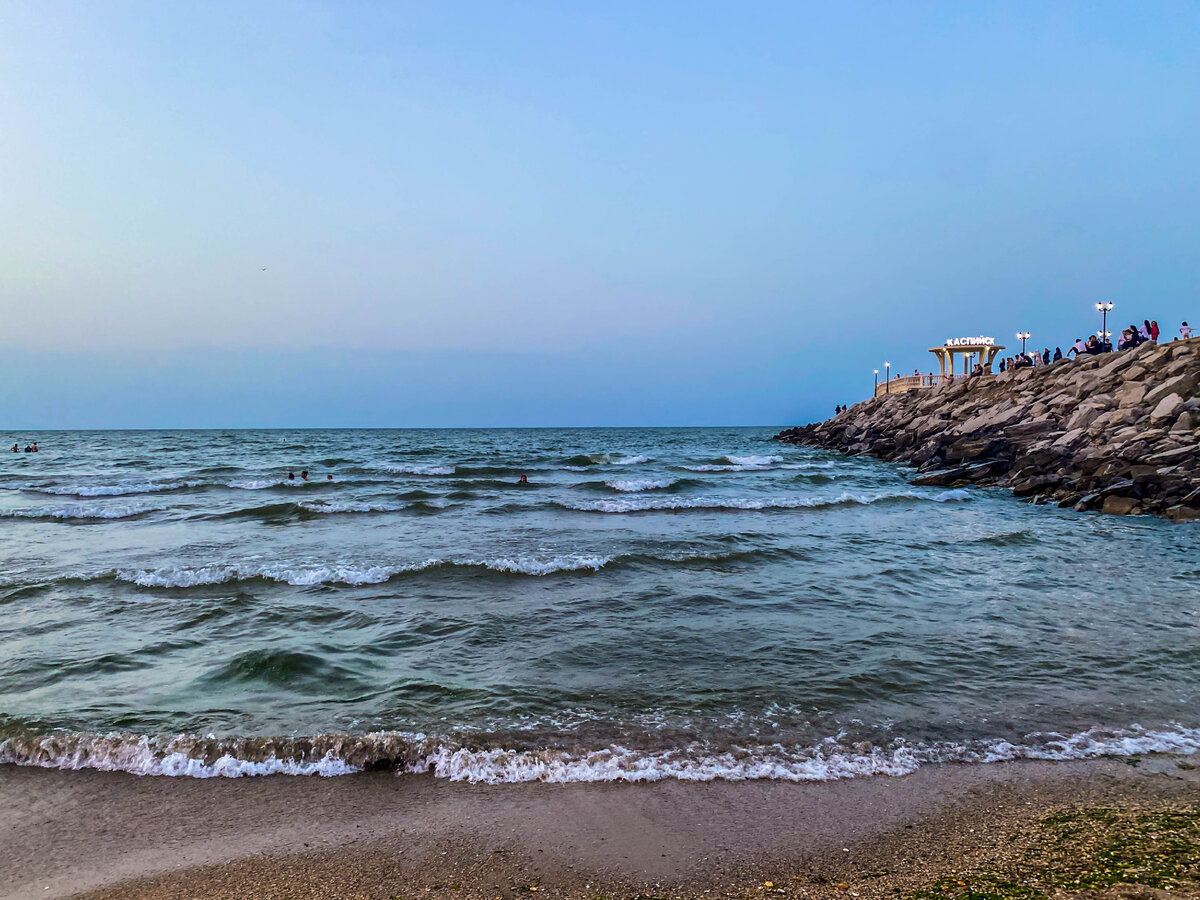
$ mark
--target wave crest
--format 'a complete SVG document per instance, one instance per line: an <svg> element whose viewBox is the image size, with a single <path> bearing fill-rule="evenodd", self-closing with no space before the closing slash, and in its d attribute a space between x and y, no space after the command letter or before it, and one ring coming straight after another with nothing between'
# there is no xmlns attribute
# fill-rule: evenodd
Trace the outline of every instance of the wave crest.
<svg viewBox="0 0 1200 900"><path fill-rule="evenodd" d="M614 513L703 510L727 510L758 511L800 509L816 510L836 507L907 501L947 502L970 500L970 494L961 488L935 494L906 491L880 495L872 495L844 493L834 498L792 497L758 498L680 497L644 497L587 501L572 501L557 503L561 508L587 512Z"/></svg>
<svg viewBox="0 0 1200 900"><path fill-rule="evenodd" d="M593 750L556 748L524 749L500 746L469 747L453 740L403 732L374 732L362 735L322 734L301 738L67 733L16 733L0 742L0 763L49 768L121 771L139 775L208 778L280 774L334 776L381 768L473 783L705 781L728 780L828 781L871 776L904 776L933 763L983 764L1021 760L1065 761L1159 753L1190 755L1200 751L1200 730L1174 724L1157 731L1134 725L1119 730L1097 727L1073 734L1034 733L1018 744L1003 740L923 743L896 740L883 747L864 742L849 744L832 737L813 745L768 744L730 747L714 753L703 741L661 750L638 750L615 744Z"/></svg>

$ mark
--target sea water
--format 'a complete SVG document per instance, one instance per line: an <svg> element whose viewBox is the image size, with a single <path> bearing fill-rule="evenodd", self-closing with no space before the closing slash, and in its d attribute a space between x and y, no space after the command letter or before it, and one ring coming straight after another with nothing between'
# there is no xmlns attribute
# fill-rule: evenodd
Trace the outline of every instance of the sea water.
<svg viewBox="0 0 1200 900"><path fill-rule="evenodd" d="M748 778L804 780L905 773L932 763L1194 751L1200 746L1200 528L1150 518L1110 517L1017 503L1006 491L911 486L911 472L889 463L778 444L772 428L683 429L66 432L8 436L22 445L36 437L41 452L0 455L0 763L165 775L347 774L373 767L491 782Z"/></svg>

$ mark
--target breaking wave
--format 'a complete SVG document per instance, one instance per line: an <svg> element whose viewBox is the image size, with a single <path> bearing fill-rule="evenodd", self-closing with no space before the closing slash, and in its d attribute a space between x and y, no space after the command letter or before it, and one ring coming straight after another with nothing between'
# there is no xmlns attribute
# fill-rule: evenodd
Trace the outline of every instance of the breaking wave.
<svg viewBox="0 0 1200 900"><path fill-rule="evenodd" d="M51 522L92 521L99 521L136 518L154 512L164 510L164 506L147 504L101 507L93 507L84 505L70 504L62 507L46 507L17 509L0 511L0 518L19 519Z"/></svg>
<svg viewBox="0 0 1200 900"><path fill-rule="evenodd" d="M597 555L568 555L546 558L520 556L485 559L460 558L452 559L433 558L417 562L377 565L334 564L330 565L244 565L224 564L194 567L174 566L157 569L119 569L96 577L110 577L144 587L165 588L186 588L240 581L263 580L298 586L308 586L324 584L354 586L383 583L403 575L450 570L485 571L513 575L541 576L567 572L598 571L613 561L613 557Z"/></svg>
<svg viewBox="0 0 1200 900"><path fill-rule="evenodd" d="M113 484L73 484L38 486L26 486L21 490L62 496L73 496L82 498L120 496L187 490L202 486L204 482L196 480L164 482L121 482Z"/></svg>
<svg viewBox="0 0 1200 900"><path fill-rule="evenodd" d="M584 468L596 466L607 466L611 465L624 466L641 464L649 461L649 458L643 455L628 455L620 453L593 453L576 455L563 460L563 465L572 468Z"/></svg>
<svg viewBox="0 0 1200 900"><path fill-rule="evenodd" d="M394 579L429 573L455 573L538 577L575 573L594 573L611 567L633 565L719 565L758 557L787 556L792 551L764 548L749 550L683 550L659 554L640 552L610 555L596 554L567 554L543 557L525 556L482 558L430 558L418 561L380 564L335 563L329 564L280 563L276 564L228 563L194 566L171 566L159 568L122 568L91 574L72 574L57 581L77 584L98 581L114 580L149 588L190 588L239 582L262 581L299 586L331 585L356 586L385 583Z"/></svg>
<svg viewBox="0 0 1200 900"><path fill-rule="evenodd" d="M971 495L965 489L956 489L937 494L921 493L914 491L907 491L878 495L844 493L837 497L825 499L806 497L746 498L685 497L644 497L587 501L571 501L559 503L562 508L586 512L619 513L662 511L713 510L732 510L755 511L797 509L818 509L892 502L921 501L944 502L969 500Z"/></svg>
<svg viewBox="0 0 1200 900"><path fill-rule="evenodd" d="M644 479L631 479L623 480L617 479L606 481L606 485L614 490L624 493L642 492L668 489L677 484L677 480L672 478L646 478Z"/></svg>
<svg viewBox="0 0 1200 900"><path fill-rule="evenodd" d="M393 504L350 501L322 500L272 503L213 513L200 514L202 518L224 519L257 518L268 524L281 524L292 521L302 521L332 515L403 513L419 514L443 511L452 505L442 500L423 500L419 499L403 504Z"/></svg>
<svg viewBox="0 0 1200 900"><path fill-rule="evenodd" d="M456 474L456 467L452 466L426 465L405 466L403 465L388 465L387 470L395 474L405 474L425 476L449 476Z"/></svg>
<svg viewBox="0 0 1200 900"><path fill-rule="evenodd" d="M472 746L454 740L404 732L375 732L361 735L323 734L302 738L68 733L27 733L23 728L0 742L0 763L56 769L118 771L139 775L200 778L257 776L274 774L337 776L381 768L403 773L423 773L454 781L495 784L530 783L774 780L796 782L827 781L876 776L904 776L930 764L983 764L1021 760L1065 761L1162 753L1188 756L1200 750L1200 730L1174 725L1158 731L1135 725L1119 729L1095 727L1075 734L1033 733L1018 743L1005 740L910 742L898 739L880 747L867 742L848 743L832 737L814 744L745 744L714 750L701 740L666 749L637 750L618 744L592 749L550 747L530 749L501 746Z"/></svg>

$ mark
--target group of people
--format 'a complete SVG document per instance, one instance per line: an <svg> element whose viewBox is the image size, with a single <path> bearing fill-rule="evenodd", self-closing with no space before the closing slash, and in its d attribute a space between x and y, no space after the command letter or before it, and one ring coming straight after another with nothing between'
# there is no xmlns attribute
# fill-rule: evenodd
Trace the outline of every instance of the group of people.
<svg viewBox="0 0 1200 900"><path fill-rule="evenodd" d="M38 446L36 440L30 444L26 445L23 452L28 453L34 453L39 452ZM11 449L11 452L16 453L21 452L18 443L14 443Z"/></svg>
<svg viewBox="0 0 1200 900"><path fill-rule="evenodd" d="M1064 355L1075 358L1132 349L1148 341L1157 343L1161 332L1157 321L1146 319L1141 326L1131 325L1123 329L1114 349L1112 342L1097 335L1091 335L1086 339L1078 338ZM1021 368L1047 365L1064 357L1063 351L1058 347L1052 353L1047 347L1040 352L1035 351L1000 360L999 372ZM1191 339L1192 329L1185 320L1179 329L1180 339ZM983 374L982 366L977 365L973 374Z"/></svg>
<svg viewBox="0 0 1200 900"><path fill-rule="evenodd" d="M1040 353L1035 350L1031 353L1021 354L1001 360L998 367L1000 372L1016 369L1046 365L1064 358L1064 354L1059 346L1052 352L1046 347ZM985 374L982 366L977 364L972 374L974 375Z"/></svg>
<svg viewBox="0 0 1200 900"><path fill-rule="evenodd" d="M309 474L307 470L302 470L300 473L300 480L303 482L309 482ZM293 471L289 471L287 476L288 482L293 482L296 480L296 476ZM333 482L333 474L328 474L326 481Z"/></svg>

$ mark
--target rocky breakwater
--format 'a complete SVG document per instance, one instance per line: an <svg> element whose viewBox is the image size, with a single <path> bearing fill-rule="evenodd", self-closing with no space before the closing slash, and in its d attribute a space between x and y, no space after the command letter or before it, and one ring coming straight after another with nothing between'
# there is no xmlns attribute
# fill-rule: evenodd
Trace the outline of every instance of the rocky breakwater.
<svg viewBox="0 0 1200 900"><path fill-rule="evenodd" d="M881 396L857 404L828 421L783 431L776 440L908 463L917 469L914 485L996 485L1010 487L1015 495L1030 501L1116 514L1161 514L1178 521L1200 519L1200 338L1160 345L1146 343L1133 350L1060 361L1047 366L960 379L936 388Z"/></svg>

